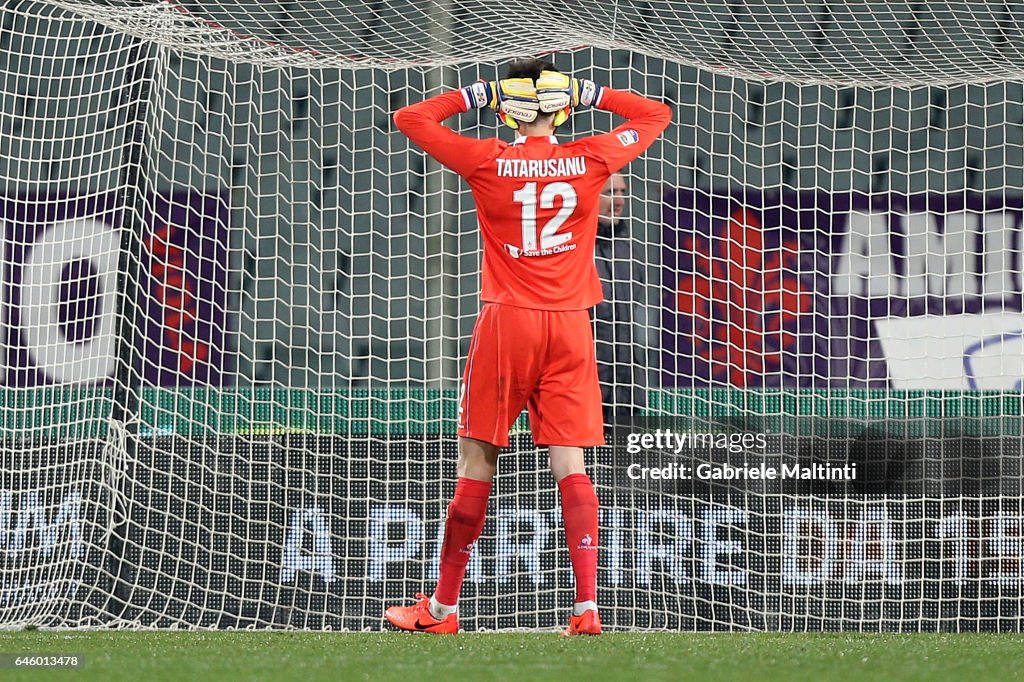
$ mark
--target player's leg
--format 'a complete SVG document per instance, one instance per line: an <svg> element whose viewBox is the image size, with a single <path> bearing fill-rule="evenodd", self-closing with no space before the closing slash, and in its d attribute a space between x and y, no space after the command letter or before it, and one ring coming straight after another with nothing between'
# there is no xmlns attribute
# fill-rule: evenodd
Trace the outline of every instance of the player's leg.
<svg viewBox="0 0 1024 682"><path fill-rule="evenodd" d="M485 524L487 506L500 448L508 444L508 430L525 405L535 366L529 327L516 318L518 309L486 305L482 311L475 328L460 390L459 419L459 455L455 493L448 507L440 559L439 578L434 594L409 607L391 607L385 614L386 618L400 629L442 633L458 631L457 604L466 569L476 542Z"/></svg>
<svg viewBox="0 0 1024 682"><path fill-rule="evenodd" d="M460 436L456 489L447 509L443 540L440 554L439 577L434 593L429 597L418 595L420 601L410 606L392 606L384 613L387 620L400 629L438 634L456 634L459 630L457 610L458 599L467 566L476 542L482 531L486 517L486 512L500 449L497 445Z"/></svg>
<svg viewBox="0 0 1024 682"><path fill-rule="evenodd" d="M598 559L598 500L591 480L585 470L583 447L604 444L601 398L589 317L585 311L552 314L549 353L535 393L529 403L535 439L538 443L548 445L551 470L559 488L566 539L576 584L576 596L569 627L564 634L599 634L601 629L596 600L596 583Z"/></svg>
<svg viewBox="0 0 1024 682"><path fill-rule="evenodd" d="M431 615L436 619L442 620L457 611L458 600L468 563L485 523L487 507L500 448L494 444L470 438L460 437L456 489L447 511L444 534L440 555L439 579L429 604Z"/></svg>
<svg viewBox="0 0 1024 682"><path fill-rule="evenodd" d="M586 475L584 452L582 447L563 446L551 445L549 449L549 467L556 482L560 482L567 477L574 475Z"/></svg>
<svg viewBox="0 0 1024 682"><path fill-rule="evenodd" d="M598 526L598 499L591 480L585 472L583 448L551 445L549 449L551 469L559 488L565 534L575 580L576 594L569 627L565 634L599 634L601 628L598 613L596 590L599 539Z"/></svg>

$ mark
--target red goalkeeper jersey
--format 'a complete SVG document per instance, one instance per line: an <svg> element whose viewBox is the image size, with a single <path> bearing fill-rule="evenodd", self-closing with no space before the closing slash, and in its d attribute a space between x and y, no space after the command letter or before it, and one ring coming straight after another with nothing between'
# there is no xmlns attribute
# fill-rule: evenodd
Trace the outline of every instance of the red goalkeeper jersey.
<svg viewBox="0 0 1024 682"><path fill-rule="evenodd" d="M649 147L672 119L670 107L631 93L605 87L595 106L628 119L609 133L560 144L552 137L519 137L513 144L494 138L483 140L460 135L440 124L445 119L470 108L461 91L448 92L399 110L394 117L397 127L428 154L466 179L473 193L483 240L482 301L546 310L579 310L589 308L602 300L602 289L594 263L600 190L611 176Z"/></svg>

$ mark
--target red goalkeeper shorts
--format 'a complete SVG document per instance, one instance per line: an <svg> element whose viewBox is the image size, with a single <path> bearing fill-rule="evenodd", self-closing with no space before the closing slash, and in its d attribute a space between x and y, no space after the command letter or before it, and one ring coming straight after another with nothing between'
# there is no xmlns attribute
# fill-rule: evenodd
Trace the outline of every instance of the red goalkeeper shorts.
<svg viewBox="0 0 1024 682"><path fill-rule="evenodd" d="M588 311L548 311L485 303L474 328L460 392L458 434L503 447L509 444L509 431L524 407L528 407L532 433L536 444L586 447L604 444L603 418L592 328Z"/></svg>

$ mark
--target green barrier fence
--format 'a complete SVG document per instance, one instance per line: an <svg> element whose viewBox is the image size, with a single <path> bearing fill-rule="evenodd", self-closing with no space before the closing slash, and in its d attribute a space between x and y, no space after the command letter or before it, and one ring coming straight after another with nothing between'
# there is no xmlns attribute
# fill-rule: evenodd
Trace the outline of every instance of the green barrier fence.
<svg viewBox="0 0 1024 682"><path fill-rule="evenodd" d="M763 432L826 436L842 436L874 429L905 437L943 437L959 435L1020 435L1024 418L1024 394L1004 392L864 390L761 390L715 388L682 390L655 390L648 393L649 404L641 415L677 416L673 423L677 428L759 430ZM311 390L262 387L225 389L198 388L178 389L152 388L143 389L139 432L203 436L222 434L266 434L302 432L385 436L454 435L458 391L409 388L393 389ZM100 387L48 387L36 389L4 389L0 406L0 427L5 438L104 438L113 400L112 389ZM526 429L525 414L515 428Z"/></svg>

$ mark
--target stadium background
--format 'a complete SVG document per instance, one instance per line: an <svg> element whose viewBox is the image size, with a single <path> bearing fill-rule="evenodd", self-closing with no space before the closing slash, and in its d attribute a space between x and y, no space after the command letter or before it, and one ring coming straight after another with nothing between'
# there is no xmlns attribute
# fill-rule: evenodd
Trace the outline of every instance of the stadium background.
<svg viewBox="0 0 1024 682"><path fill-rule="evenodd" d="M364 496L412 509L428 528L441 518L456 378L477 307L479 245L470 197L394 130L389 116L413 95L494 75L494 65L400 69L276 69L191 55L164 47L153 49L142 149L142 222L137 323L139 419L130 429L132 477L112 498L130 505L111 564L106 472L95 473L80 490L70 469L46 473L45 459L12 470L9 484L25 510L27 490L47 490L43 506L51 519L73 494L84 495L85 544L57 543L81 562L81 573L56 580L87 585L70 612L20 576L4 592L10 615L38 601L45 617L92 619L111 612L147 624L369 626L383 601L419 588L432 558L391 559L381 588L366 580L373 566L360 542L341 555L353 564L341 586L326 583L317 526L330 517L336 538L366 538ZM956 452L956 462L994 459L1001 473L1020 456L1020 197L1024 179L1024 87L1018 82L938 84L937 32L970 53L979 45L969 25L952 20L875 22L858 35L839 6L817 5L795 24L813 64L808 85L747 80L633 52L592 47L555 54L559 67L675 104L675 120L662 140L630 168L629 218L647 283L636 293L655 325L636 339L647 351L652 409L745 428L786 429L794 419L829 424L829 438L848 452L852 437L832 427L836 414L854 421L853 442L889 444L939 428L938 453ZM126 161L124 141L131 138L132 44L91 23L57 21L63 10L26 1L4 6L3 134L10 144L0 160L4 189L7 311L4 421L14 461L59 451L66 438L92 467L110 437L111 385L116 383L113 267ZM1012 629L1019 626L1020 558L1002 545L1020 534L1015 507L974 510L969 573L947 549L959 536L932 537L933 573L920 572L918 587L818 585L795 598L778 582L735 589L695 583L681 593L664 581L695 574L700 558L662 541L655 552L660 595L653 622L639 622L633 601L610 619L615 625L678 628ZM926 205L940 216L990 212L1001 220L938 230L962 236L961 282L909 293L900 267L837 276L856 224L864 233L862 269L910 261L907 244L879 247L873 225L847 217L872 206L904 237L929 231L907 217ZM905 354L897 377L871 321L926 314L978 322L998 348L973 386L961 373L931 383L929 354ZM99 252L60 271L61 344L34 333L21 277L32 271L28 244L58 242L46 226L86 216ZM627 3L621 31L637 40L656 32L690 39L701 26L698 59L708 66L757 50L745 33L753 15L731 4L727 20L658 13L650 3ZM475 610L493 596L467 599L467 620L478 627L550 624L568 597L564 574L550 596L535 578L566 571L553 541L534 568L506 567L516 578L500 591L516 603L511 624ZM700 255L720 261L727 243L741 244L741 257L725 252L727 273L745 275L747 252L778 251L784 276L744 303L758 320L737 325L728 302L702 292ZM213 19L294 48L318 22L293 4L252 9L227 3ZM375 40L393 26L415 31L416 3L377 3L363 32L313 34L313 49ZM514 450L523 472L505 478L519 509L554 506L536 451L525 440ZM175 317L160 292L170 271L197 286L195 320ZM350 474L349 441L305 439L308 431L365 436L378 470ZM661 541L704 512L672 500L674 515L636 519ZM289 523L295 512L302 530L295 563L301 584L282 589ZM692 341L718 332L743 351L725 361ZM911 58L914 87L878 87L901 56ZM485 38L469 13L445 29L467 41ZM10 555L19 533L8 523L9 576L25 574L33 559ZM590 111L574 117L575 131L609 128L610 116ZM982 34L998 44L1018 45L1012 24L996 22ZM466 134L493 135L493 116L455 122ZM766 49L766 65L789 77L798 59ZM949 322L924 320L909 340L935 337ZM539 527L516 518L511 552ZM768 310L763 295L771 288L798 294ZM949 351L944 338L933 347L962 365L969 343ZM295 464L239 473L261 457ZM949 71L960 78L993 77L953 62ZM414 524L385 504L380 522ZM632 595L635 583L616 583L610 602ZM42 542L33 556L49 566L55 546ZM964 579L947 593L938 584L948 571ZM752 557L778 555L779 549L750 545ZM898 457L934 457L923 440L919 452ZM766 396L757 389L781 387L793 392ZM769 312L786 333L771 336ZM637 507L627 495L612 511ZM801 389L831 389L802 400ZM67 352L83 358L68 370Z"/></svg>
<svg viewBox="0 0 1024 682"><path fill-rule="evenodd" d="M427 206L423 156L394 129L389 116L415 90L435 82L422 73L373 69L287 72L190 56L166 48L157 55L155 97L149 121L159 148L150 149L149 190L162 194L200 193L222 197L230 207L227 270L224 298L229 354L240 384L275 382L290 386L360 386L388 381L410 386L437 379L436 351L426 339L440 278L453 300L444 302L444 313L459 324L444 335L460 344L444 350L448 364L465 349L477 305L479 244L468 192L447 198L441 236L435 224L437 206ZM1024 90L1019 82L891 89L751 82L634 53L594 49L556 55L559 66L592 75L599 82L640 91L675 104L675 121L661 141L629 168L632 189L628 207L638 260L649 268L643 299L651 309L650 320L660 319L664 223L661 196L670 189L722 193L800 191L887 194L986 192L1012 205L1024 185L1022 109ZM93 74L96 58L71 65L56 57L70 50L81 55L102 52L112 39L96 27L86 40L81 25L35 18L55 14L24 2L7 5L3 133L14 141L0 162L9 202L26 193L83 196L116 187L123 125L113 106L124 93L124 64L113 62ZM854 80L868 53L842 25L841 9L815 3L799 15L784 3L816 52L838 77L844 60L850 61L846 79ZM877 33L863 38L892 41L897 57L937 44L930 32L949 27L877 22ZM695 49L742 56L743 44L727 30L757 22L755 11L733 7L718 36L712 28ZM293 8L246 9L250 22L275 20L273 38L299 40L303 24ZM420 15L400 2L372 8L382 35L396 17ZM683 39L694 34L693 18L680 13L674 28L671 15L659 16L657 26ZM465 134L493 135L494 119L460 117L454 124ZM444 82L458 84L493 72L471 66L443 71ZM611 120L583 113L575 127L586 132ZM226 3L218 9L244 29L242 7ZM433 261L427 247L444 239L444 266ZM656 349L662 340L653 332L645 343ZM216 16L217 8L183 5ZM773 51L765 50L766 69L772 67ZM61 31L76 40L61 42Z"/></svg>

